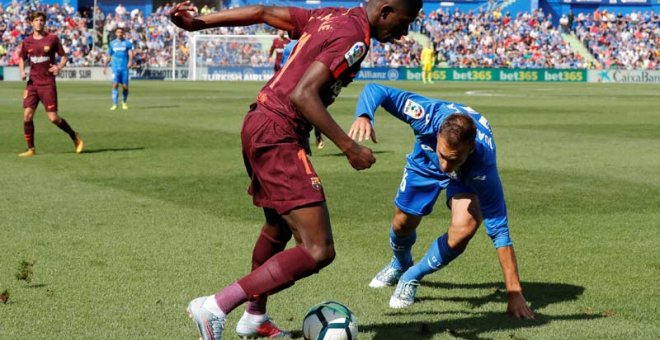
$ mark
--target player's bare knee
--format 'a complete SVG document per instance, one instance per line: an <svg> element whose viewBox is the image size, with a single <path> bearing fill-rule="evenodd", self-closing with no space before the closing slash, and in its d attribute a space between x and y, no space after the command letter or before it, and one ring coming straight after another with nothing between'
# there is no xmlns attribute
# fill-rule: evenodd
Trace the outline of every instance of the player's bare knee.
<svg viewBox="0 0 660 340"><path fill-rule="evenodd" d="M48 118L50 122L57 125L58 124L61 122L61 118L56 114L58 113L48 113Z"/></svg>
<svg viewBox="0 0 660 340"><path fill-rule="evenodd" d="M334 249L334 244L330 244L322 245L318 245L306 248L312 257L316 262L319 270L320 269L332 263L336 256L335 247Z"/></svg>
<svg viewBox="0 0 660 340"><path fill-rule="evenodd" d="M469 221L464 221L464 223L455 224L453 220L449 229L448 236L448 242L450 247L454 249L465 248L476 233L476 231L478 228L478 223L474 220Z"/></svg>
<svg viewBox="0 0 660 340"><path fill-rule="evenodd" d="M394 232L397 236L402 237L407 236L415 231L421 221L422 217L418 216L411 215L404 212L397 208L393 219L392 226Z"/></svg>

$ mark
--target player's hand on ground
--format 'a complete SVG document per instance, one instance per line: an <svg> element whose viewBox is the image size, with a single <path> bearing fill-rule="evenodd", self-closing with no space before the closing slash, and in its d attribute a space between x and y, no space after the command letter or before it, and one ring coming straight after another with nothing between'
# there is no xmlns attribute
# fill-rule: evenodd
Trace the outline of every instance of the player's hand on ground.
<svg viewBox="0 0 660 340"><path fill-rule="evenodd" d="M48 70L51 73L55 76L57 76L58 75L60 70L58 66L50 64L50 66Z"/></svg>
<svg viewBox="0 0 660 340"><path fill-rule="evenodd" d="M354 169L359 170L370 168L372 164L376 163L376 160L371 149L368 148L354 142L353 142L350 148L344 152L349 162Z"/></svg>
<svg viewBox="0 0 660 340"><path fill-rule="evenodd" d="M507 312L513 316L520 319L535 319L534 313L528 305L522 293L519 292L515 293L508 293L508 303Z"/></svg>
<svg viewBox="0 0 660 340"><path fill-rule="evenodd" d="M353 123L350 129L348 134L350 138L358 142L362 142L364 140L371 139L373 143L378 143L375 132L368 117L358 117Z"/></svg>
<svg viewBox="0 0 660 340"><path fill-rule="evenodd" d="M189 30L193 28L193 14L195 9L190 1L185 1L177 4L172 8L169 14L171 21L177 26L183 29Z"/></svg>

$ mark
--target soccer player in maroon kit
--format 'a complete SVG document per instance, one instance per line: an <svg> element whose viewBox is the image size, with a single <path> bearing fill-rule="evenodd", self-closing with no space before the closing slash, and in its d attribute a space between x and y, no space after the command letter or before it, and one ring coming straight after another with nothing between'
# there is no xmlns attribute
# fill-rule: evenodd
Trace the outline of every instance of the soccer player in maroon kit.
<svg viewBox="0 0 660 340"><path fill-rule="evenodd" d="M45 31L46 14L42 12L34 12L30 17L33 33L22 42L20 50L19 68L22 80L26 80L25 67L25 60L30 59L30 66L29 79L25 90L23 103L24 111L24 136L27 143L28 150L18 155L22 157L30 157L36 154L34 143L34 130L33 115L40 100L43 105L50 121L69 135L73 142L76 153L82 153L84 146L82 139L57 112L57 93L55 79L59 72L66 64L68 60L58 37ZM59 64L55 65L57 53L61 58Z"/></svg>
<svg viewBox="0 0 660 340"><path fill-rule="evenodd" d="M279 29L278 33L278 37L274 38L269 52L269 57L273 57L272 56L275 51L275 55L274 70L275 72L279 71L282 67L283 54L285 46L290 42L289 38L285 37L285 32Z"/></svg>
<svg viewBox="0 0 660 340"><path fill-rule="evenodd" d="M215 294L194 299L188 306L188 312L195 322L203 339L220 340L228 312L249 300L246 311L236 327L240 336L281 336L286 335L270 321L266 313L266 297L294 285L295 281L316 273L333 261L335 254L329 215L321 182L309 160L309 133L314 125L338 146L355 170L368 169L375 161L372 151L352 140L333 119L327 110L342 88L348 85L356 75L368 50L371 38L387 42L407 34L409 24L415 19L422 4L422 0L371 0L365 6L347 9L327 8L312 10L288 7L250 6L237 8L193 18L191 2L177 4L170 13L172 21L181 28L192 31L221 26L241 26L263 23L288 32L290 37L299 40L286 64L261 90L245 118L241 134L243 155L251 183L249 190L255 205L263 208L266 220L253 250L252 272ZM283 250L293 235L296 247Z"/></svg>

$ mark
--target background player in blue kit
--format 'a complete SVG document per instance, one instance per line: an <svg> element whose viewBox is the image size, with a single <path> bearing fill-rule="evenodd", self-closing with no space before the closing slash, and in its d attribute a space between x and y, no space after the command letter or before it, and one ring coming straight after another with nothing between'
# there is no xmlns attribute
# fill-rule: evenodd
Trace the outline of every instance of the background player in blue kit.
<svg viewBox="0 0 660 340"><path fill-rule="evenodd" d="M133 54L133 47L131 42L124 38L124 28L118 27L115 31L116 39L112 41L108 44L108 52L109 58L106 62L104 70L106 74L108 64L111 64L113 75L112 94L113 104L110 110L116 110L118 105L118 84L122 84L123 92L122 109L128 110L127 101L129 90L129 78L128 69L132 66Z"/></svg>
<svg viewBox="0 0 660 340"><path fill-rule="evenodd" d="M413 304L419 282L426 275L436 271L445 266L461 254L483 220L486 226L486 231L495 246L504 276L508 299L508 312L519 318L533 318L534 314L528 306L522 293L515 254L509 232L507 213L502 187L496 164L496 148L488 121L477 112L462 104L436 99L427 98L417 94L375 84L368 84L360 95L355 113L356 118L348 135L359 141L370 139L377 142L373 128L375 110L380 106L399 119L409 124L415 133L416 141L413 151L408 155L403 177L395 201L395 213L390 231L390 241L394 255L392 261L371 280L370 287L377 288L398 284L390 300L390 308L403 308ZM434 204L443 189L447 190L447 204L451 211L451 223L447 232L434 241L421 261L414 266L411 249L416 239L416 229L423 217L431 213Z"/></svg>

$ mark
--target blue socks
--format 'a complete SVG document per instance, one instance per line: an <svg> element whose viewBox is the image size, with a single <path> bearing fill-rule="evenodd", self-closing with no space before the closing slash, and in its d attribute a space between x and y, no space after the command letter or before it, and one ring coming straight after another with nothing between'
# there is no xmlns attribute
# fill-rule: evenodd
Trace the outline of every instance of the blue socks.
<svg viewBox="0 0 660 340"><path fill-rule="evenodd" d="M400 270L405 270L413 264L411 249L414 244L416 240L416 231L409 235L405 237L398 237L394 232L392 226L390 229L390 244L394 254L394 258L392 262L393 268Z"/></svg>
<svg viewBox="0 0 660 340"><path fill-rule="evenodd" d="M112 98L114 105L118 105L118 89L113 88L112 91Z"/></svg>
<svg viewBox="0 0 660 340"><path fill-rule="evenodd" d="M128 89L123 89L123 102L125 103L127 101L128 93Z"/></svg>
<svg viewBox="0 0 660 340"><path fill-rule="evenodd" d="M426 275L434 272L445 266L461 254L465 248L461 249L451 249L448 244L448 234L445 233L433 242L431 246L421 261L407 270L402 276L400 280L407 282L413 280L419 281Z"/></svg>

